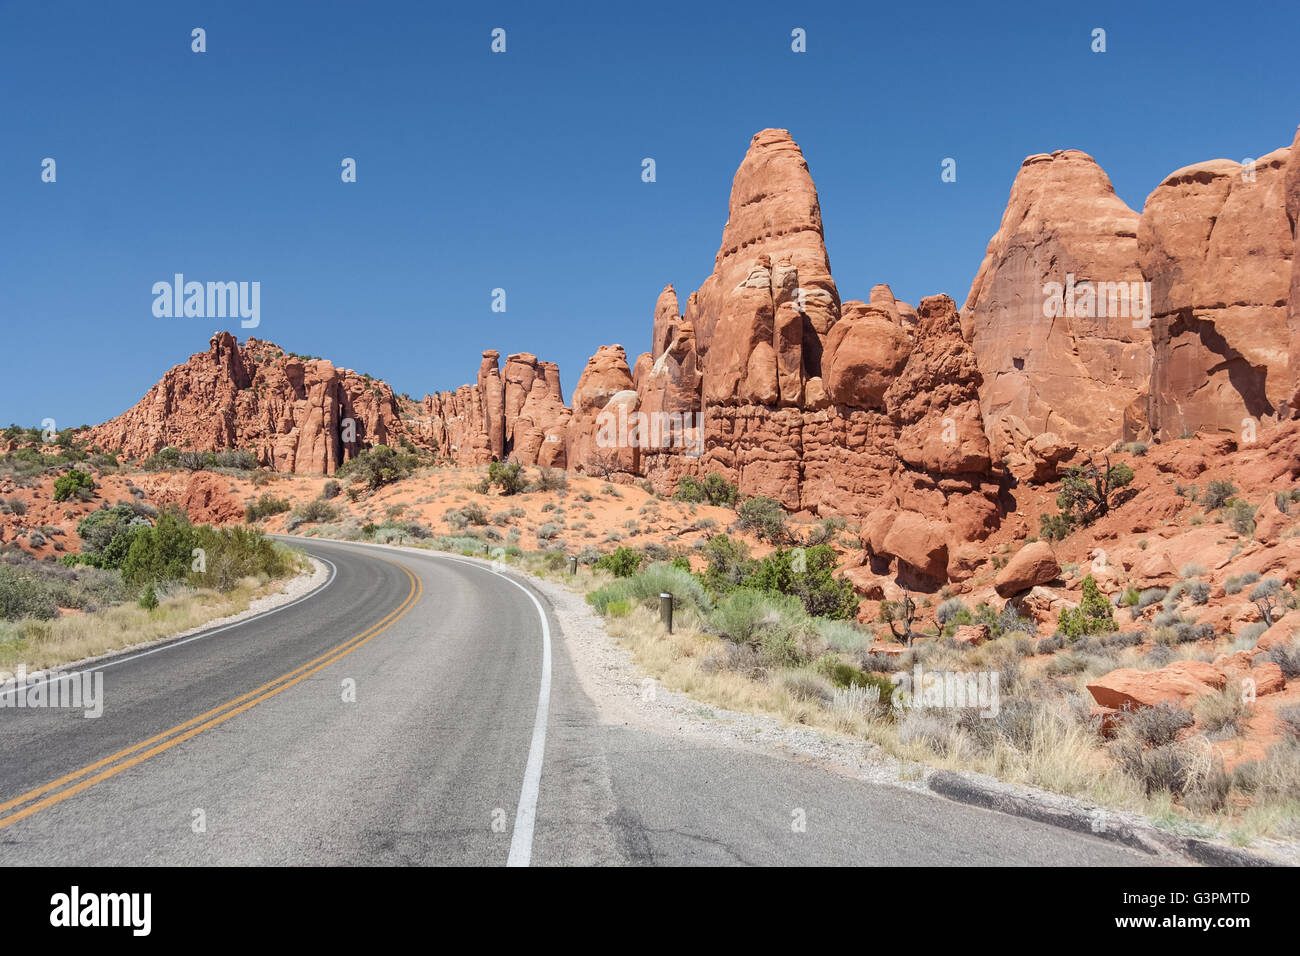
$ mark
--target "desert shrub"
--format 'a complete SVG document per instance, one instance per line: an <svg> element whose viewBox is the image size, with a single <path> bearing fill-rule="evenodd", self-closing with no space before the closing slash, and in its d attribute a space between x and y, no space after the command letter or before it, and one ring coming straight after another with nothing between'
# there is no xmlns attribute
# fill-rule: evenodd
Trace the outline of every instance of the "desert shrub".
<svg viewBox="0 0 1300 956"><path fill-rule="evenodd" d="M1086 465L1070 467L1065 471L1057 498L1058 507L1070 526L1086 526L1109 513L1118 503L1118 493L1130 484L1134 476L1133 470L1125 464L1110 465L1108 458L1103 467L1091 461Z"/></svg>
<svg viewBox="0 0 1300 956"><path fill-rule="evenodd" d="M860 652L870 647L874 639L869 631L849 620L834 620L822 617L814 619L813 624L820 638L829 646L836 651L848 653ZM875 670L884 670L884 667L874 667Z"/></svg>
<svg viewBox="0 0 1300 956"><path fill-rule="evenodd" d="M607 585L587 595L587 601L600 613L605 613L609 602L627 600L637 604L646 601L657 601L660 593L671 593L674 598L674 606L690 606L703 613L713 610L713 602L698 580L689 573L665 564L652 564L642 572L626 577L621 577Z"/></svg>
<svg viewBox="0 0 1300 956"><path fill-rule="evenodd" d="M1293 704L1279 708L1274 715L1280 720L1288 732L1296 736L1300 736L1300 704Z"/></svg>
<svg viewBox="0 0 1300 956"><path fill-rule="evenodd" d="M77 558L77 562L105 568L120 568L130 547L130 539L133 529L150 526L150 521L130 505L121 503L110 508L102 508L88 515L78 523L76 530L82 541L82 555Z"/></svg>
<svg viewBox="0 0 1300 956"><path fill-rule="evenodd" d="M1279 645L1272 648L1267 652L1267 659L1277 664L1288 681L1300 676L1300 643L1293 642L1286 645Z"/></svg>
<svg viewBox="0 0 1300 956"><path fill-rule="evenodd" d="M527 484L523 466L516 462L493 461L489 464L489 468L487 480L489 485L499 487L501 495L512 495L523 491Z"/></svg>
<svg viewBox="0 0 1300 956"><path fill-rule="evenodd" d="M5 501L5 507L12 513L16 515L22 516L27 513L28 507L26 500L16 497L11 497Z"/></svg>
<svg viewBox="0 0 1300 956"><path fill-rule="evenodd" d="M1223 588L1226 595L1234 595L1240 592L1243 588L1243 583L1240 577L1236 576L1231 576L1224 580Z"/></svg>
<svg viewBox="0 0 1300 956"><path fill-rule="evenodd" d="M1132 606L1134 617L1151 605L1161 602L1167 596L1167 590L1160 588L1150 588L1142 590L1138 595L1137 600Z"/></svg>
<svg viewBox="0 0 1300 956"><path fill-rule="evenodd" d="M247 523L251 524L268 517L286 512L291 509L291 504L287 499L277 498L271 493L264 493L254 502L246 507L245 514L245 519Z"/></svg>
<svg viewBox="0 0 1300 956"><path fill-rule="evenodd" d="M555 491L567 489L567 474L563 469L547 468L541 468L536 483L536 488L541 491Z"/></svg>
<svg viewBox="0 0 1300 956"><path fill-rule="evenodd" d="M1208 603L1211 592L1211 588L1209 584L1203 581L1197 580L1186 582L1186 592L1195 605L1202 606Z"/></svg>
<svg viewBox="0 0 1300 956"><path fill-rule="evenodd" d="M834 699L834 687L826 680L815 673L804 670L782 671L776 678L776 684L796 701L817 703L823 705L830 705Z"/></svg>
<svg viewBox="0 0 1300 956"><path fill-rule="evenodd" d="M705 584L714 592L723 593L741 585L752 572L755 563L749 557L749 547L743 540L733 539L724 534L718 534L709 538L703 549L704 557L708 563L704 573Z"/></svg>
<svg viewBox="0 0 1300 956"><path fill-rule="evenodd" d="M53 500L57 502L64 501L74 496L80 497L94 491L94 480L90 474L74 468L57 478L54 483L53 492Z"/></svg>
<svg viewBox="0 0 1300 956"><path fill-rule="evenodd" d="M1044 513L1039 516L1041 537L1050 541L1056 541L1063 540L1073 530L1071 516L1067 513L1060 512L1053 514Z"/></svg>
<svg viewBox="0 0 1300 956"><path fill-rule="evenodd" d="M857 612L858 600L851 583L844 579L835 577L836 557L834 551L826 544L804 549L780 549L757 563L742 582L742 586L794 596L798 598L809 615L840 619L851 619Z"/></svg>
<svg viewBox="0 0 1300 956"><path fill-rule="evenodd" d="M778 502L766 496L756 496L747 499L741 504L738 514L738 524L740 528L750 531L761 540L767 540L775 543L784 541L788 536L785 521L785 513Z"/></svg>
<svg viewBox="0 0 1300 956"><path fill-rule="evenodd" d="M1121 742L1114 748L1113 753L1120 768L1139 783L1148 795L1166 791L1175 797L1184 795L1196 781L1200 761L1197 754L1185 743L1173 742L1153 747L1144 747L1138 739L1130 738Z"/></svg>
<svg viewBox="0 0 1300 956"><path fill-rule="evenodd" d="M285 523L286 530L293 531L305 524L316 524L335 521L340 516L337 508L323 499L314 499L294 507Z"/></svg>
<svg viewBox="0 0 1300 956"><path fill-rule="evenodd" d="M1058 630L1071 640L1086 634L1115 631L1116 627L1110 603L1100 591L1092 575L1086 575L1082 583L1082 600L1077 608L1068 608L1061 613L1058 624Z"/></svg>
<svg viewBox="0 0 1300 956"><path fill-rule="evenodd" d="M1219 509L1236 493L1237 489L1231 481L1223 480L1211 481L1200 499L1206 513Z"/></svg>
<svg viewBox="0 0 1300 956"><path fill-rule="evenodd" d="M936 610L936 619L940 625L946 625L951 622L955 623L964 611L966 618L970 617L969 610L961 599L954 597L941 602Z"/></svg>
<svg viewBox="0 0 1300 956"><path fill-rule="evenodd" d="M631 548L621 546L614 551L603 556L595 562L595 568L608 571L618 578L627 578L635 574L639 568L643 559L641 554Z"/></svg>
<svg viewBox="0 0 1300 956"><path fill-rule="evenodd" d="M324 484L321 497L327 500L331 500L339 496L341 492L341 485L339 481L331 479Z"/></svg>
<svg viewBox="0 0 1300 956"><path fill-rule="evenodd" d="M388 446L380 444L362 452L342 465L336 473L339 477L347 479L358 487L372 492L386 485L406 477L419 463L415 456L400 453Z"/></svg>
<svg viewBox="0 0 1300 956"><path fill-rule="evenodd" d="M560 534L560 526L554 523L546 523L537 529L535 533L539 541L549 541L554 539Z"/></svg>
<svg viewBox="0 0 1300 956"><path fill-rule="evenodd" d="M1246 716L1245 705L1241 688L1238 684L1231 682L1221 692L1205 695L1196 701L1194 709L1197 721L1205 732L1222 737L1238 735L1241 724Z"/></svg>
<svg viewBox="0 0 1300 956"><path fill-rule="evenodd" d="M1147 746L1159 746L1173 742L1181 731L1192 726L1194 722L1193 714L1187 710L1164 702L1156 706L1140 708L1127 714L1124 719L1124 727L1141 743Z"/></svg>
<svg viewBox="0 0 1300 956"><path fill-rule="evenodd" d="M1270 627L1264 622L1260 621L1248 624L1241 629L1236 638L1235 646L1239 649L1253 649L1259 638Z"/></svg>
<svg viewBox="0 0 1300 956"><path fill-rule="evenodd" d="M1279 579L1270 577L1260 581L1250 592L1249 599L1254 603L1265 623L1271 626L1277 620L1278 612L1284 610L1284 601L1282 591L1282 583Z"/></svg>
<svg viewBox="0 0 1300 956"><path fill-rule="evenodd" d="M234 589L243 578L262 576L273 579L289 575L296 568L296 561L287 549L275 543L258 529L243 525L223 528L201 525L194 529L193 545L201 551L203 561L197 566L191 561L187 578L191 583L225 592Z"/></svg>
<svg viewBox="0 0 1300 956"><path fill-rule="evenodd" d="M175 508L167 508L159 514L157 521L153 526L139 528L131 534L129 546L121 567L122 577L128 586L141 587L146 584L180 580L186 577L190 570L195 544L195 530L183 512Z"/></svg>
<svg viewBox="0 0 1300 956"><path fill-rule="evenodd" d="M1048 654L1053 654L1063 649L1067 642L1065 635L1058 631L1049 637L1041 639L1036 646L1039 653Z"/></svg>
<svg viewBox="0 0 1300 956"><path fill-rule="evenodd" d="M181 451L173 446L165 446L146 458L142 464L143 469L147 471L154 471L167 470L178 467Z"/></svg>
<svg viewBox="0 0 1300 956"><path fill-rule="evenodd" d="M1242 500L1238 499L1233 501L1227 513L1229 521L1235 531L1244 537L1252 536L1256 527L1254 517L1257 510L1257 506L1252 506Z"/></svg>
<svg viewBox="0 0 1300 956"><path fill-rule="evenodd" d="M5 564L0 564L0 619L9 620L28 618L47 620L58 616L58 603L49 589L36 573Z"/></svg>
<svg viewBox="0 0 1300 956"><path fill-rule="evenodd" d="M795 632L803 628L807 619L799 602L792 597L742 588L730 593L720 600L708 618L708 628L726 639L755 646L763 644L766 635L774 632L779 636L772 646L796 643Z"/></svg>
<svg viewBox="0 0 1300 956"><path fill-rule="evenodd" d="M711 473L702 481L690 475L681 476L673 496L674 500L692 503L706 503L718 506L733 506L738 496L737 486L729 482L719 474Z"/></svg>

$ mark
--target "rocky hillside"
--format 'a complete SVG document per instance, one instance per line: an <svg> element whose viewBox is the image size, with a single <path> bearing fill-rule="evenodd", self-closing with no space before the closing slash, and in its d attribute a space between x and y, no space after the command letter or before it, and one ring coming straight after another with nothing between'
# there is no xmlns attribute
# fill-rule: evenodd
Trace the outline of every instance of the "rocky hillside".
<svg viewBox="0 0 1300 956"><path fill-rule="evenodd" d="M365 446L407 441L436 451L460 466L507 458L671 490L681 475L719 472L747 495L769 495L791 511L860 518L865 550L899 574L935 583L966 577L981 542L1013 512L1018 489L1056 480L1059 470L1119 441L1166 441L1186 435L1243 435L1293 417L1300 377L1300 233L1300 144L1276 150L1247 167L1219 159L1172 172L1151 194L1140 214L1123 204L1095 160L1076 149L1027 157L961 311L948 296L927 297L915 308L877 284L864 300L841 300L825 249L819 200L807 163L787 130L756 133L732 183L729 212L711 276L682 305L670 284L654 303L650 350L631 359L622 345L600 346L583 371L566 407L557 366L526 353L485 352L475 383L414 402L398 399L383 382L252 339L241 347L227 332L214 336L210 349L171 371L134 409L91 431L91 442L139 457L168 444L199 449L246 447L276 471L329 474Z"/></svg>

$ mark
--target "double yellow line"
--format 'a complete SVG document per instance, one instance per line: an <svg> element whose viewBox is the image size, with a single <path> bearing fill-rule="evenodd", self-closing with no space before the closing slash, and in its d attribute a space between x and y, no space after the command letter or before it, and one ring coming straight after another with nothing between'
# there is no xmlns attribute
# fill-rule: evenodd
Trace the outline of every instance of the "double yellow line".
<svg viewBox="0 0 1300 956"><path fill-rule="evenodd" d="M310 677L356 650L393 625L417 604L423 591L419 578L405 567L392 561L410 580L410 590L404 601L391 613L371 627L305 664L243 695L143 741L0 804L0 830L76 795L191 738L228 720Z"/></svg>

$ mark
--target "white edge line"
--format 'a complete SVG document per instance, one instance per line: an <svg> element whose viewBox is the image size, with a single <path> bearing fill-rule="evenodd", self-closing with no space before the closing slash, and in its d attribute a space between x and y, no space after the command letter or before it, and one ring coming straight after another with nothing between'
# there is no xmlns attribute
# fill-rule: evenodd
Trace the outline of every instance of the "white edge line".
<svg viewBox="0 0 1300 956"><path fill-rule="evenodd" d="M369 543L344 541L339 544L375 548L424 555L431 558L439 558L482 570L510 583L527 595L537 610L541 624L542 636L542 667L536 715L506 867L526 867L530 865L537 806L546 739L552 670L552 645L548 619L545 609L530 588L506 575L476 562L465 560L445 552L388 546Z"/></svg>
<svg viewBox="0 0 1300 956"><path fill-rule="evenodd" d="M161 639L164 643L150 649L135 653L123 652L124 656L115 656L103 663L95 662L90 666L75 671L59 672L52 671L39 681L28 681L22 686L25 690L83 674L100 671L163 651L173 649L262 619L293 607L320 594L334 582L337 572L336 566L326 558L312 555L330 566L330 577L325 583L289 603L232 623L179 640L169 641L165 638ZM18 687L7 690L0 690L0 698L17 693ZM15 682L16 678L0 683L0 688L5 684Z"/></svg>

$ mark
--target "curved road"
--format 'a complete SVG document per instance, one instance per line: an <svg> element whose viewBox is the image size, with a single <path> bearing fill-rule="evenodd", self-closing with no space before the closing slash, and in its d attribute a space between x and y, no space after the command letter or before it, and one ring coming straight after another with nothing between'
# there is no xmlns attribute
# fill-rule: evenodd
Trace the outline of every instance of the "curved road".
<svg viewBox="0 0 1300 956"><path fill-rule="evenodd" d="M330 584L296 603L239 624L95 665L104 674L104 712L97 720L69 710L0 709L0 864L90 865L195 864L580 864L1141 865L1152 859L1098 839L896 788L856 781L788 759L683 743L646 730L602 724L577 681L557 622L527 582L448 555L395 552L334 542L298 540L294 543L333 566ZM806 812L806 831L791 831L793 809Z"/></svg>

